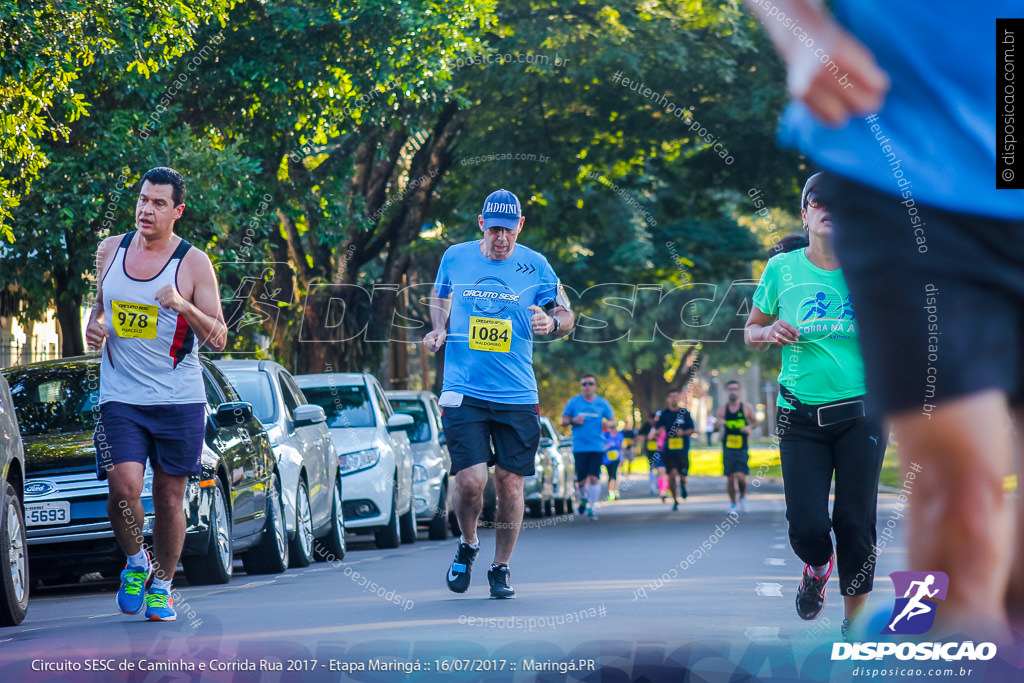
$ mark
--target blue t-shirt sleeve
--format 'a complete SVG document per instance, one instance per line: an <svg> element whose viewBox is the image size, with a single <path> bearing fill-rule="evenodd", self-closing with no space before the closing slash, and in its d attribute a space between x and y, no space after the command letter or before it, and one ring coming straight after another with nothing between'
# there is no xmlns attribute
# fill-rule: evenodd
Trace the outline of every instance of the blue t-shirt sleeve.
<svg viewBox="0 0 1024 683"><path fill-rule="evenodd" d="M604 411L604 417L608 419L614 419L614 414L612 409L610 405L607 401L604 401L603 407Z"/></svg>
<svg viewBox="0 0 1024 683"><path fill-rule="evenodd" d="M452 294L452 284L450 272L450 250L447 250L443 256L440 264L434 286L437 292L438 297L442 298L446 298Z"/></svg>
<svg viewBox="0 0 1024 683"><path fill-rule="evenodd" d="M534 300L535 305L544 306L555 301L558 289L559 281L553 269L545 257L540 256L540 280Z"/></svg>
<svg viewBox="0 0 1024 683"><path fill-rule="evenodd" d="M566 404L563 410L563 414L571 417L575 416L576 412L573 406L574 402L571 398Z"/></svg>

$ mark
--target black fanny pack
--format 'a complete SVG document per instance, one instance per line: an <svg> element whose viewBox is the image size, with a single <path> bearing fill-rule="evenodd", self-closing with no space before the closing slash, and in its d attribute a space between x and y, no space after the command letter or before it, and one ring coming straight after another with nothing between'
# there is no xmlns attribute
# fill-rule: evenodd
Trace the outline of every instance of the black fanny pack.
<svg viewBox="0 0 1024 683"><path fill-rule="evenodd" d="M863 398L846 399L821 405L809 405L799 401L788 388L780 384L780 393L785 400L818 424L819 427L829 427L850 420L866 417L866 408Z"/></svg>

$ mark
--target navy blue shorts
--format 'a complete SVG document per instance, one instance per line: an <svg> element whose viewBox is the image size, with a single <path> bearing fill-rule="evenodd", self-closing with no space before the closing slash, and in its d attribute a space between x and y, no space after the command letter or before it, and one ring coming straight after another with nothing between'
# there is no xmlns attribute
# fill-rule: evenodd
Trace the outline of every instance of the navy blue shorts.
<svg viewBox="0 0 1024 683"><path fill-rule="evenodd" d="M111 401L101 405L100 414L93 440L96 451L97 477L102 480L115 464L123 462L145 463L149 458L154 469L158 466L165 473L176 477L201 474L201 456L204 443L206 420L205 403L150 405L139 406Z"/></svg>
<svg viewBox="0 0 1024 683"><path fill-rule="evenodd" d="M684 476L688 474L689 460L688 455L688 451L663 451L662 456L665 469L669 472L675 471Z"/></svg>
<svg viewBox="0 0 1024 683"><path fill-rule="evenodd" d="M723 471L724 475L728 476L735 473L740 473L749 475L749 453L747 449L733 449L723 448Z"/></svg>
<svg viewBox="0 0 1024 683"><path fill-rule="evenodd" d="M524 476L535 474L535 461L540 439L539 410L537 404L503 404L464 396L461 406L442 408L442 421L451 459L451 475L478 464L497 465L509 472Z"/></svg>
<svg viewBox="0 0 1024 683"><path fill-rule="evenodd" d="M600 478L602 465L605 454L603 451L595 451L591 452L574 452L576 476L577 483L585 480L588 476L592 476Z"/></svg>

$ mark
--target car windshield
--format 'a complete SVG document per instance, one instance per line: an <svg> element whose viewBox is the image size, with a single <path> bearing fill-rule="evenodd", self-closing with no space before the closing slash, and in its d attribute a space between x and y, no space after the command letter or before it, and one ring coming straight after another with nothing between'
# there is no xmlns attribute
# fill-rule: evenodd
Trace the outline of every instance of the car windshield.
<svg viewBox="0 0 1024 683"><path fill-rule="evenodd" d="M71 433L94 429L99 416L99 379L98 366L93 366L91 372L87 365L69 366L46 366L4 373L9 384L22 436L29 436L52 433Z"/></svg>
<svg viewBox="0 0 1024 683"><path fill-rule="evenodd" d="M421 443L429 441L430 437L430 432L426 408L422 401L418 399L408 399L390 398L389 400L393 408L396 412L405 414L411 416L414 420L414 426L407 432L411 443Z"/></svg>
<svg viewBox="0 0 1024 683"><path fill-rule="evenodd" d="M220 367L240 396L242 400L252 404L254 414L264 424L272 424L276 416L275 406L269 374L255 368L247 370Z"/></svg>
<svg viewBox="0 0 1024 683"><path fill-rule="evenodd" d="M344 385L342 386L303 387L302 392L310 403L321 406L326 414L328 428L348 428L373 427L376 423L368 392L365 385Z"/></svg>

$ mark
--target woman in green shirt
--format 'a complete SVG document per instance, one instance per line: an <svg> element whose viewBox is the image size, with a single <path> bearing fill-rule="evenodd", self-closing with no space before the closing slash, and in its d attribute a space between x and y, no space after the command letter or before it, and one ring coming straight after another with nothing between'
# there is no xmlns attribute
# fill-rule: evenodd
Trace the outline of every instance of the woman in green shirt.
<svg viewBox="0 0 1024 683"><path fill-rule="evenodd" d="M825 585L837 560L845 611L842 632L846 638L850 622L864 606L873 581L875 558L877 489L886 440L880 421L864 415L864 372L857 339L857 324L848 291L832 245L832 225L828 210L815 194L819 173L808 179L801 197L801 213L810 246L770 257L753 298L752 310L745 328L745 343L757 349L780 346L782 354L777 420L791 546L806 566L796 600L797 614L804 619L816 619L825 607ZM831 521L827 503L834 472L835 498ZM835 531L835 557L830 532Z"/></svg>

